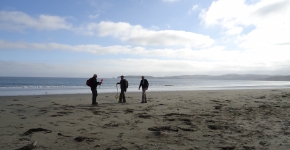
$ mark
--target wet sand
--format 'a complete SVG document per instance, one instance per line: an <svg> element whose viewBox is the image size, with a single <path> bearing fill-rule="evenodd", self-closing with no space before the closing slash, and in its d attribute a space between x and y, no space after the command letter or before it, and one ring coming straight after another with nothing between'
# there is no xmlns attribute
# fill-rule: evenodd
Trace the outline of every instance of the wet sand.
<svg viewBox="0 0 290 150"><path fill-rule="evenodd" d="M141 93L126 93L127 103L117 103L115 97L116 93L109 93L99 94L97 101L99 105L95 107L91 106L91 94L59 95L21 96L0 97L0 150L23 149L50 149L54 150L59 149L106 149L110 150L133 149L186 149L201 150L205 149L238 150L269 149L290 149L290 89L267 89L265 90L229 90L207 91L187 91L165 92L147 92L147 99L148 103L141 103Z"/></svg>

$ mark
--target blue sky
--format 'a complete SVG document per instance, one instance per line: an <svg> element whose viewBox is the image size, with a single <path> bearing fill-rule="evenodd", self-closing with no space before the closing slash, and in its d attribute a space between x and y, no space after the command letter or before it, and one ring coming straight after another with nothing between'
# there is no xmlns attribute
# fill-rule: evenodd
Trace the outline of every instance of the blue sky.
<svg viewBox="0 0 290 150"><path fill-rule="evenodd" d="M0 5L0 76L30 76L53 77L88 77L95 73L102 77L115 77L121 75L138 75L163 76L204 74L211 75L216 75L232 73L246 74L290 75L290 19L290 0L214 0L206 0L202 1L194 0L126 0L122 1L110 0L28 0L24 1L14 0L1 0Z"/></svg>

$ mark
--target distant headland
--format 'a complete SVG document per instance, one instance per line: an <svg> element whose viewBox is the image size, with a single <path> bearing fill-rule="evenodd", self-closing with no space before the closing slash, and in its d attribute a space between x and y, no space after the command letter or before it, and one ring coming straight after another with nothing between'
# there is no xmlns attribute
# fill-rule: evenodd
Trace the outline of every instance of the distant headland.
<svg viewBox="0 0 290 150"><path fill-rule="evenodd" d="M244 75L238 74L227 74L223 75L219 75L215 76L211 75L188 75L172 76L156 77L152 76L148 76L144 75L147 79L153 78L158 79L158 78L163 79L196 79L215 80L252 80L271 81L290 81L290 75L286 76L278 75L266 75L248 74L242 74ZM127 78L139 78L142 76L140 75L124 75L126 79ZM120 76L119 76L116 78L120 78Z"/></svg>

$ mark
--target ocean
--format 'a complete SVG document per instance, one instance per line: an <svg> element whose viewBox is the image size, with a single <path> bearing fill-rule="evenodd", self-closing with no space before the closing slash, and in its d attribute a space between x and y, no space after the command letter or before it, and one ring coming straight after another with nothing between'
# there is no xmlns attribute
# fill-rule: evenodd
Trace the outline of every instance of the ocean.
<svg viewBox="0 0 290 150"><path fill-rule="evenodd" d="M43 77L0 77L0 96L34 95L59 94L80 94L91 93L90 87L86 86L86 80L89 78L65 78ZM179 91L202 90L213 90L236 89L253 89L290 88L290 81L264 81L242 80L209 80L187 79L161 79L153 78L148 80L150 85L148 92L153 91ZM117 93L117 88L120 93L119 85L116 87L116 83L120 81L120 78L103 78L104 80L102 85L98 87L98 93ZM129 83L129 87L126 92L139 92L138 87L141 79L137 78L126 78ZM102 79L98 79L99 82Z"/></svg>

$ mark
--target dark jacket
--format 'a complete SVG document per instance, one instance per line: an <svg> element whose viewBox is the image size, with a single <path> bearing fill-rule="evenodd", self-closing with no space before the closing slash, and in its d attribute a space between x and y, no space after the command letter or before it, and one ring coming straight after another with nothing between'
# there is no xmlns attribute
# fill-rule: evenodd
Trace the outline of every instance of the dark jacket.
<svg viewBox="0 0 290 150"><path fill-rule="evenodd" d="M142 88L148 88L149 87L149 82L147 81L147 79L144 79L144 81L142 82L142 80L140 81L139 89L142 86ZM142 84L143 83L143 84Z"/></svg>
<svg viewBox="0 0 290 150"><path fill-rule="evenodd" d="M97 86L102 84L100 83L102 82L97 82L97 79L93 78L90 78L90 85L91 89L97 89Z"/></svg>
<svg viewBox="0 0 290 150"><path fill-rule="evenodd" d="M126 90L127 89L126 80L127 79L122 79L124 80L120 80L120 82L116 84L120 84L121 91L122 90Z"/></svg>

